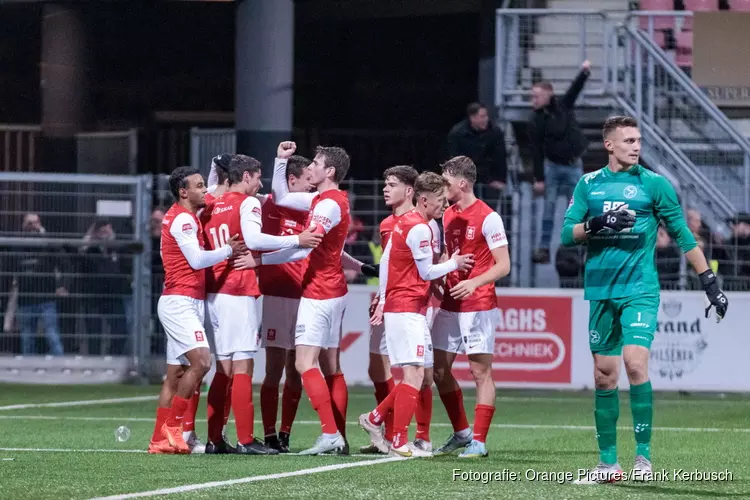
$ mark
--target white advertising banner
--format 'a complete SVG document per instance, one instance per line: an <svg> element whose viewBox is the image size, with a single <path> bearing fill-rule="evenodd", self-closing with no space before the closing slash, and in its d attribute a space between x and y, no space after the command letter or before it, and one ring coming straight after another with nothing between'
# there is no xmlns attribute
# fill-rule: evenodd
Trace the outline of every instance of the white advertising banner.
<svg viewBox="0 0 750 500"><path fill-rule="evenodd" d="M593 361L588 344L588 302L583 300L583 290L541 289L497 289L500 320L496 333L493 375L498 387L579 389L593 387ZM727 317L719 324L704 317L704 294L700 292L662 292L657 327L649 364L652 383L655 390L720 391L750 391L750 293L729 293L730 307ZM348 385L368 385L369 336L368 307L376 287L350 285L341 344L341 363ZM453 372L463 387L473 387L467 357L458 355ZM255 381L261 382L265 369L264 352L259 352L255 370ZM619 384L620 388L628 388L627 376L623 365Z"/></svg>

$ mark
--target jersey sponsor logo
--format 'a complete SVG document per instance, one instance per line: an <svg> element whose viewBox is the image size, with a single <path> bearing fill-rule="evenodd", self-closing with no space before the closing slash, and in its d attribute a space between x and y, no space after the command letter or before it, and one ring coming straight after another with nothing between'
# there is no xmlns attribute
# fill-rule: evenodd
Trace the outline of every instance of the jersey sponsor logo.
<svg viewBox="0 0 750 500"><path fill-rule="evenodd" d="M255 215L261 218L262 214L260 207L253 207L252 212Z"/></svg>
<svg viewBox="0 0 750 500"><path fill-rule="evenodd" d="M312 221L316 223L320 224L329 229L332 225L332 221L328 218L322 215L318 214L313 214Z"/></svg>
<svg viewBox="0 0 750 500"><path fill-rule="evenodd" d="M594 331L593 329L589 331L590 343L593 344L597 344L600 342L601 338L600 334L595 330Z"/></svg>
<svg viewBox="0 0 750 500"><path fill-rule="evenodd" d="M182 232L189 235L193 233L193 225L189 223L185 223L182 227Z"/></svg>
<svg viewBox="0 0 750 500"><path fill-rule="evenodd" d="M603 207L602 211L607 212L612 210L616 210L625 205L625 203L620 201L604 201L603 203Z"/></svg>
<svg viewBox="0 0 750 500"><path fill-rule="evenodd" d="M583 179L586 184L587 184L597 176L598 176L601 171L600 169L599 171L597 171L584 175Z"/></svg>
<svg viewBox="0 0 750 500"><path fill-rule="evenodd" d="M213 210L212 215L216 215L229 211L233 209L233 205L228 205L230 206L218 206Z"/></svg>
<svg viewBox="0 0 750 500"><path fill-rule="evenodd" d="M199 330L194 332L195 337L197 342L203 342L204 340L204 332Z"/></svg>
<svg viewBox="0 0 750 500"><path fill-rule="evenodd" d="M636 186L632 185L629 185L624 188L623 192L623 196L628 199L632 199L633 198L637 195L638 191Z"/></svg>
<svg viewBox="0 0 750 500"><path fill-rule="evenodd" d="M595 196L598 195L604 195L606 194L605 191L594 191L596 192L593 192L590 194Z"/></svg>
<svg viewBox="0 0 750 500"><path fill-rule="evenodd" d="M473 240L475 235L475 227L473 226L468 226L466 230L466 239L471 240Z"/></svg>
<svg viewBox="0 0 750 500"><path fill-rule="evenodd" d="M284 225L288 227L296 228L297 227L297 223L295 221L286 219L284 222Z"/></svg>
<svg viewBox="0 0 750 500"><path fill-rule="evenodd" d="M494 243L507 240L506 239L506 235L503 233L498 233L493 233L491 236L491 241Z"/></svg>
<svg viewBox="0 0 750 500"><path fill-rule="evenodd" d="M269 328L267 331L267 340L272 341L274 341L276 338L276 330L274 329Z"/></svg>
<svg viewBox="0 0 750 500"><path fill-rule="evenodd" d="M421 240L420 243L419 248L422 249L429 248L431 245L429 240Z"/></svg>
<svg viewBox="0 0 750 500"><path fill-rule="evenodd" d="M648 323L642 322L634 322L629 325L631 327L648 328L650 325Z"/></svg>
<svg viewBox="0 0 750 500"><path fill-rule="evenodd" d="M424 355L424 345L418 345L417 348L416 355L419 357L423 357Z"/></svg>

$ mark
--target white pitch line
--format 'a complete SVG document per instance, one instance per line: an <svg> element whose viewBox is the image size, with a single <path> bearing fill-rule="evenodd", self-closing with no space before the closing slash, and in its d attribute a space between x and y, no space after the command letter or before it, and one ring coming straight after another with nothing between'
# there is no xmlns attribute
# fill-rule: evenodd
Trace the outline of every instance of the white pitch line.
<svg viewBox="0 0 750 500"><path fill-rule="evenodd" d="M14 410L36 408L44 408L67 407L84 406L104 404L113 404L131 402L151 401L158 399L158 395L151 395L147 396L142 396L118 398L114 398L91 400L69 401L45 403L18 404L14 405L0 406L0 411Z"/></svg>
<svg viewBox="0 0 750 500"><path fill-rule="evenodd" d="M0 415L0 420L53 420L88 421L141 422L153 422L154 418L136 417L87 417L65 416L57 417L53 416L23 415ZM504 423L500 424L492 424L491 427L497 429L526 429L573 430L588 431L595 430L595 426L587 425L536 424L515 424ZM653 430L672 432L711 432L750 433L750 428L712 428L690 427L664 427L656 426ZM294 425L320 425L320 421L314 420L294 421ZM430 427L445 428L451 427L451 423L439 422L432 422ZM632 430L632 426L618 426L618 430ZM359 426L357 421L349 421L347 426ZM194 421L204 423L207 419L197 419ZM231 418L230 423L235 422Z"/></svg>
<svg viewBox="0 0 750 500"><path fill-rule="evenodd" d="M146 450L130 449L71 449L49 448L17 448L5 447L0 449L0 451L32 452L44 452L42 453L61 452L97 453L146 453Z"/></svg>
<svg viewBox="0 0 750 500"><path fill-rule="evenodd" d="M97 497L90 500L125 500L133 498L138 498L187 492L226 486L291 477L308 475L357 467L363 467L396 461L408 460L400 457L394 457L363 461L351 463L337 464L289 472L247 477L237 479L186 485L176 487L133 493L101 497Z"/></svg>

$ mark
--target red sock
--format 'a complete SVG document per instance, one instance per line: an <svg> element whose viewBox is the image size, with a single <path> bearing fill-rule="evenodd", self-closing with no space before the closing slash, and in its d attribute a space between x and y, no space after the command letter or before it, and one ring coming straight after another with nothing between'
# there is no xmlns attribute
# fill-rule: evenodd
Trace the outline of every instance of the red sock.
<svg viewBox="0 0 750 500"><path fill-rule="evenodd" d="M170 408L157 407L156 419L154 431L151 440L155 442L165 439L161 433L161 428L167 419L170 412Z"/></svg>
<svg viewBox="0 0 750 500"><path fill-rule="evenodd" d="M385 382L375 382L375 397L379 405L395 388L395 383L392 377ZM390 442L393 438L393 412L389 411L386 416L384 421L385 423L385 427L384 438Z"/></svg>
<svg viewBox="0 0 750 500"><path fill-rule="evenodd" d="M431 387L425 387L420 392L415 416L416 416L417 429L415 438L430 442L430 438L429 434L432 415L433 401L433 392Z"/></svg>
<svg viewBox="0 0 750 500"><path fill-rule="evenodd" d="M475 407L475 418L473 439L480 442L485 443L493 415L496 407L488 405L478 404Z"/></svg>
<svg viewBox="0 0 750 500"><path fill-rule="evenodd" d="M168 427L180 427L184 419L184 415L189 405L189 400L176 395L173 398L171 410L165 422Z"/></svg>
<svg viewBox="0 0 750 500"><path fill-rule="evenodd" d="M189 401L190 401L189 405L185 413L183 424L183 431L195 431L195 420L200 400L200 385L199 385L192 397Z"/></svg>
<svg viewBox="0 0 750 500"><path fill-rule="evenodd" d="M280 432L290 434L293 422L295 418L301 397L302 392L300 388L293 388L287 381L285 383L282 395L282 414L281 419Z"/></svg>
<svg viewBox="0 0 750 500"><path fill-rule="evenodd" d="M252 380L250 375L246 374L238 374L233 376L231 399L232 401L231 405L235 416L235 422L237 433L239 443L246 445L253 442L254 407L252 397Z"/></svg>
<svg viewBox="0 0 750 500"><path fill-rule="evenodd" d="M213 379L208 392L207 401L208 435L209 441L216 443L220 442L222 438L222 424L224 417L224 412L225 402L230 399L227 396L227 391L230 380L226 373L217 372Z"/></svg>
<svg viewBox="0 0 750 500"><path fill-rule="evenodd" d="M278 392L279 388L278 385L272 385L265 382L261 385L260 394L260 401L263 427L265 436L276 435L276 423L278 411L278 403L279 397Z"/></svg>
<svg viewBox="0 0 750 500"><path fill-rule="evenodd" d="M232 385L233 379L229 379L226 391L224 408L223 423L223 427L226 427L228 422L231 411L231 397Z"/></svg>
<svg viewBox="0 0 750 500"><path fill-rule="evenodd" d="M324 378L318 368L313 368L308 370L301 375L304 389L308 395L312 406L319 416L323 433L328 434L335 434L337 431L336 421L334 417L330 394Z"/></svg>
<svg viewBox="0 0 750 500"><path fill-rule="evenodd" d="M338 373L326 378L326 382L330 392L335 419L337 427L342 436L346 437L346 418L348 402L348 390L343 373Z"/></svg>
<svg viewBox="0 0 750 500"><path fill-rule="evenodd" d="M414 415L416 409L419 390L402 382L399 386L395 400L394 411L394 430L393 447L398 448L404 445L408 440L408 428Z"/></svg>
<svg viewBox="0 0 750 500"><path fill-rule="evenodd" d="M399 386L395 387L381 403L372 411L370 413L368 417L371 423L377 425L381 425L383 422L393 410L395 403L395 399L401 384Z"/></svg>
<svg viewBox="0 0 750 500"><path fill-rule="evenodd" d="M458 390L439 394L453 427L454 432L458 432L469 428L469 424L466 415L463 402L463 395L461 389L456 389Z"/></svg>

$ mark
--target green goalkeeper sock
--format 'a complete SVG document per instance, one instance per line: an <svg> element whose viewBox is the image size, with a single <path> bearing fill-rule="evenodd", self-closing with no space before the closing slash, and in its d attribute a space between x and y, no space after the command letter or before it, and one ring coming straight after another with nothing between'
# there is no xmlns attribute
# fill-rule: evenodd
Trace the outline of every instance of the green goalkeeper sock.
<svg viewBox="0 0 750 500"><path fill-rule="evenodd" d="M636 455L641 455L650 461L650 446L653 415L653 399L652 386L650 381L639 385L631 385L630 390L631 408L633 420L636 445Z"/></svg>
<svg viewBox="0 0 750 500"><path fill-rule="evenodd" d="M618 388L610 390L601 390L597 389L595 392L595 419L597 435L597 439L600 452L600 462L610 465L617 463L616 438L617 426L617 422L619 415L619 399Z"/></svg>

